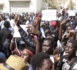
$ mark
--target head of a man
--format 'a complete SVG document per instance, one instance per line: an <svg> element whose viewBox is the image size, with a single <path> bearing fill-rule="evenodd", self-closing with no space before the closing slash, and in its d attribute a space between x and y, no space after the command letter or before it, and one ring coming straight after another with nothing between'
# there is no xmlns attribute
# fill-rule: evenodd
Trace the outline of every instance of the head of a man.
<svg viewBox="0 0 77 70"><path fill-rule="evenodd" d="M75 56L77 49L77 41L75 40L71 40L67 42L65 49L65 55L72 58L72 56Z"/></svg>
<svg viewBox="0 0 77 70"><path fill-rule="evenodd" d="M29 64L31 60L31 59L34 54L34 49L30 47L28 47L24 49L21 54L21 57L25 59L24 60L28 62Z"/></svg>
<svg viewBox="0 0 77 70"><path fill-rule="evenodd" d="M4 23L4 27L7 28L11 27L10 26L10 22L9 21L5 21Z"/></svg>
<svg viewBox="0 0 77 70"><path fill-rule="evenodd" d="M32 59L31 62L31 63L33 70L53 70L53 66L54 68L52 61L50 60L50 56L48 54L41 52L36 54L35 54Z"/></svg>
<svg viewBox="0 0 77 70"><path fill-rule="evenodd" d="M53 39L49 38L48 38L44 39L44 40L42 44L42 52L44 52L48 54L52 54L53 52L53 43L54 45Z"/></svg>

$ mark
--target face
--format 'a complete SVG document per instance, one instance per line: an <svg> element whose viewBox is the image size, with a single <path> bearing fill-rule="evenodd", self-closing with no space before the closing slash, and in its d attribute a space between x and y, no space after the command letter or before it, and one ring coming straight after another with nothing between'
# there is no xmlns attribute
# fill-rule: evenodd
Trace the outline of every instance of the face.
<svg viewBox="0 0 77 70"><path fill-rule="evenodd" d="M45 35L46 37L50 35L50 33L49 29L46 29L45 31Z"/></svg>
<svg viewBox="0 0 77 70"><path fill-rule="evenodd" d="M42 52L46 52L45 53L49 52L49 50L50 50L52 46L51 47L50 41L46 40L45 39L42 45Z"/></svg>
<svg viewBox="0 0 77 70"><path fill-rule="evenodd" d="M68 42L65 48L65 55L69 56L68 57L72 55L73 55L74 51L75 53L75 48L71 42Z"/></svg>
<svg viewBox="0 0 77 70"><path fill-rule="evenodd" d="M24 60L29 62L31 57L31 55L25 50L23 50L21 56L23 59L24 57Z"/></svg>
<svg viewBox="0 0 77 70"><path fill-rule="evenodd" d="M45 59L43 62L41 67L40 70L53 70L53 66L54 68L52 61L49 59Z"/></svg>

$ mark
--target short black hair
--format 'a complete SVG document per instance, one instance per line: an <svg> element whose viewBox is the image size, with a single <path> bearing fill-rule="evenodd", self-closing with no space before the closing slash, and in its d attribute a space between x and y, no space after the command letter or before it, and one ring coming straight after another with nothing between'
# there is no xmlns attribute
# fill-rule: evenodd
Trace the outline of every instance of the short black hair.
<svg viewBox="0 0 77 70"><path fill-rule="evenodd" d="M8 28L10 27L10 22L9 21L5 21L4 24L5 27Z"/></svg>
<svg viewBox="0 0 77 70"><path fill-rule="evenodd" d="M71 40L67 42L71 42L76 49L77 49L77 40Z"/></svg>
<svg viewBox="0 0 77 70"><path fill-rule="evenodd" d="M46 40L50 41L50 45L53 46L54 46L54 39L52 38L44 38L43 42L44 41Z"/></svg>
<svg viewBox="0 0 77 70"><path fill-rule="evenodd" d="M43 42L46 41L48 41L49 42L50 48L47 52L49 55L53 54L54 49L53 51L54 47L55 49L54 39L52 38L45 38Z"/></svg>
<svg viewBox="0 0 77 70"><path fill-rule="evenodd" d="M13 14L9 17L12 19L14 19L14 14Z"/></svg>
<svg viewBox="0 0 77 70"><path fill-rule="evenodd" d="M50 57L47 53L41 52L36 54L32 57L31 63L33 70L36 70L36 68L41 66L43 61L45 60L43 59L49 59Z"/></svg>

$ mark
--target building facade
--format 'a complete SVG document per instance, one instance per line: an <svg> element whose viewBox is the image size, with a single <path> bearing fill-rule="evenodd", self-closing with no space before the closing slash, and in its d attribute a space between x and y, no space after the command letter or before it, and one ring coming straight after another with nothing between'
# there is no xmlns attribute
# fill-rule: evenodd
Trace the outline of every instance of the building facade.
<svg viewBox="0 0 77 70"><path fill-rule="evenodd" d="M3 13L17 13L30 12L36 12L34 13L41 11L42 10L43 0L0 0L0 12Z"/></svg>

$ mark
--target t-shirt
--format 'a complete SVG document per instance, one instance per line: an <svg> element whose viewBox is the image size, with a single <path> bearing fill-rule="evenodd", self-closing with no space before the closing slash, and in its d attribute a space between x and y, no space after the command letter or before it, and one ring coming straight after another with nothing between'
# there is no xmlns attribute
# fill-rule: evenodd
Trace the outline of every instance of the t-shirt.
<svg viewBox="0 0 77 70"><path fill-rule="evenodd" d="M69 70L70 69L70 65L69 64L65 62L62 67L62 70Z"/></svg>
<svg viewBox="0 0 77 70"><path fill-rule="evenodd" d="M73 70L77 70L77 64L75 64L75 66L71 69Z"/></svg>

